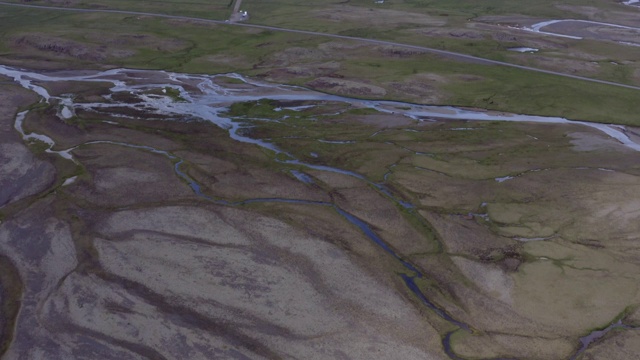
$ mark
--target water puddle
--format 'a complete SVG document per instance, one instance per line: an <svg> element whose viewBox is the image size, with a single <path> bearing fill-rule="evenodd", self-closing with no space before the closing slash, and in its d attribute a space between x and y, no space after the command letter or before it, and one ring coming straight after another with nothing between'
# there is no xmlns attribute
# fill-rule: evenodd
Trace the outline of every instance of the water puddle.
<svg viewBox="0 0 640 360"><path fill-rule="evenodd" d="M296 170L291 170L290 173L300 181L306 184L313 184L314 182L313 178L307 174Z"/></svg>
<svg viewBox="0 0 640 360"><path fill-rule="evenodd" d="M512 176L504 176L506 177L501 177L495 178L495 182L496 181L499 183L506 182L504 181L510 180L515 178Z"/></svg>
<svg viewBox="0 0 640 360"><path fill-rule="evenodd" d="M355 144L356 142L357 141L347 140L325 140L319 139L318 141L322 143L333 144Z"/></svg>
<svg viewBox="0 0 640 360"><path fill-rule="evenodd" d="M540 50L536 48L524 47L510 47L512 48L507 48L508 51L510 51L522 53L534 53L539 51Z"/></svg>
<svg viewBox="0 0 640 360"><path fill-rule="evenodd" d="M61 186L67 186L72 184L77 180L77 176L73 176L66 179L65 180L62 184Z"/></svg>
<svg viewBox="0 0 640 360"><path fill-rule="evenodd" d="M542 171L547 171L552 169L549 168L537 168L535 169L527 170L520 173L514 175L510 175L502 177L497 177L493 179L497 182L500 183L520 177L524 176L530 173L534 173Z"/></svg>

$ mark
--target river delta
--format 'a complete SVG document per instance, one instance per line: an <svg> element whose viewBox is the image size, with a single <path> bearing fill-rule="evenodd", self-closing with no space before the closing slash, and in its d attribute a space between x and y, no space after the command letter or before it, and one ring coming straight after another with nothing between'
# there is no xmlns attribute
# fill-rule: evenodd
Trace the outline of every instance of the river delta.
<svg viewBox="0 0 640 360"><path fill-rule="evenodd" d="M634 197L640 188L637 152L640 148L637 128L471 109L345 98L228 73L213 76L121 69L102 71L36 71L0 66L1 76L0 249L3 352L9 358L196 358L517 359L629 358L639 342L638 282L637 217L640 204Z"/></svg>

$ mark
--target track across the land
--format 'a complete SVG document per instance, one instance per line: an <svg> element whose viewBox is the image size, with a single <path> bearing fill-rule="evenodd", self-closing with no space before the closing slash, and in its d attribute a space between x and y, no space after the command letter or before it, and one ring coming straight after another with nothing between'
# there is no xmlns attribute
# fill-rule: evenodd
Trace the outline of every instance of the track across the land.
<svg viewBox="0 0 640 360"><path fill-rule="evenodd" d="M409 44L366 38L327 33L277 27L239 22L230 22L226 20L217 20L185 16L122 10L100 9L92 9L46 6L2 2L0 1L0 5L62 11L94 13L108 13L156 17L204 22L229 26L236 26L294 33L364 42L379 45L384 45L402 47L464 60L469 60L478 63L503 66L580 80L590 82L620 87L637 90L640 90L640 86L632 85L597 79L527 66L489 59L456 52Z"/></svg>

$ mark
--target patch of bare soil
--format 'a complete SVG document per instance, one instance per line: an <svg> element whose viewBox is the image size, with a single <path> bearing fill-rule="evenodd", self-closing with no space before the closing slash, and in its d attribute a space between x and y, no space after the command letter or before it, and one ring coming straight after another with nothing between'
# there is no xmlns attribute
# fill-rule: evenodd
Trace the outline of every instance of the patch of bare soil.
<svg viewBox="0 0 640 360"><path fill-rule="evenodd" d="M317 48L306 48L294 47L288 48L280 52L269 55L258 64L254 65L254 69L269 69L260 75L268 81L283 82L290 81L292 77L304 78L315 77L323 77L331 76L340 69L341 65L339 61L345 56L344 50L352 50L349 46L345 49L340 49L341 43L334 43L338 48L331 46L325 46L321 45Z"/></svg>
<svg viewBox="0 0 640 360"><path fill-rule="evenodd" d="M342 95L365 97L381 97L385 95L386 91L384 88L354 80L343 79L328 77L320 77L306 84L308 87L322 91L326 91Z"/></svg>
<svg viewBox="0 0 640 360"><path fill-rule="evenodd" d="M17 52L23 52L28 53L32 51L45 52L58 57L68 57L82 60L95 61L103 61L107 58L106 49L80 43L70 40L42 34L27 34L14 39L11 45Z"/></svg>
<svg viewBox="0 0 640 360"><path fill-rule="evenodd" d="M474 215L464 214L439 214L435 212L423 212L423 214L441 237L446 243L448 252L468 256L487 262L496 262L505 270L517 270L517 265L523 261L516 256L518 252L518 244L513 242L513 240L506 237L497 236L480 222ZM517 260L515 264L508 266L514 261L508 261L509 258ZM506 256L508 252L512 252L511 256Z"/></svg>
<svg viewBox="0 0 640 360"><path fill-rule="evenodd" d="M248 67L251 63L247 58L239 56L217 55L206 55L201 57L192 59L192 62L196 63L200 62L204 62L211 63L219 65L226 65L231 66L238 67L243 65Z"/></svg>
<svg viewBox="0 0 640 360"><path fill-rule="evenodd" d="M485 38L485 34L479 31L470 29L456 29L434 28L423 28L421 29L416 29L412 30L413 32L430 37L444 37L458 39L464 39L477 40Z"/></svg>
<svg viewBox="0 0 640 360"><path fill-rule="evenodd" d="M437 74L418 74L410 77L401 82L393 82L385 84L385 87L391 91L394 95L398 95L400 98L409 99L414 102L425 104L438 103L442 101L448 97L448 94L441 88L451 81ZM475 79L462 78L461 81L474 81Z"/></svg>
<svg viewBox="0 0 640 360"><path fill-rule="evenodd" d="M516 42L519 38L515 35L507 32L501 31L492 34L491 37L493 39L500 42Z"/></svg>
<svg viewBox="0 0 640 360"><path fill-rule="evenodd" d="M600 69L599 63L592 61L587 61L576 59L571 59L559 58L547 56L530 54L526 54L528 61L535 65L545 69L575 74L592 74L597 73ZM521 54L515 54L511 56L522 57L524 56Z"/></svg>
<svg viewBox="0 0 640 360"><path fill-rule="evenodd" d="M393 46L380 46L375 49L384 56L386 57L405 58L417 55L425 54L425 52L420 50L401 47Z"/></svg>
<svg viewBox="0 0 640 360"><path fill-rule="evenodd" d="M52 55L57 58L68 58L86 61L99 62L106 60L108 58L125 58L134 55L136 51L133 44L130 49L122 48L123 44L119 44L116 40L110 44L101 44L102 38L96 40L96 44L88 44L44 34L26 34L14 37L10 45L16 52L27 54L34 52L42 52ZM165 44L168 50L176 48L173 44ZM105 37L109 40L109 35Z"/></svg>
<svg viewBox="0 0 640 360"><path fill-rule="evenodd" d="M430 85L418 82L395 82L386 84L386 87L390 89L394 94L398 94L400 98L406 99L410 99L415 102L423 104L435 104L439 103L448 97L446 93L442 91L438 88Z"/></svg>
<svg viewBox="0 0 640 360"><path fill-rule="evenodd" d="M564 49L569 48L564 39L549 37L541 37L533 33L509 29L498 24L490 23L477 22L467 25L471 28L480 30L484 33L489 33L493 39L500 41L513 42L517 43L521 46L531 47L538 49ZM528 26L540 21L533 21L522 21L522 24L528 23ZM520 22L514 21L510 26L520 26Z"/></svg>
<svg viewBox="0 0 640 360"><path fill-rule="evenodd" d="M341 69L341 64L337 61L327 61L329 62L317 63L300 63L298 66L293 64L282 68L278 68L270 70L260 75L266 80L274 82L284 82L291 81L292 78L328 77L332 76Z"/></svg>
<svg viewBox="0 0 640 360"><path fill-rule="evenodd" d="M78 315L69 317L65 321L119 340L133 335L135 342L155 349L166 357L179 356L182 348L203 356L224 352L225 346L248 356L265 355L317 357L329 350L347 349L353 358L362 359L379 354L390 356L440 358L425 347L439 339L433 330L409 319L420 317L401 298L388 291L384 296L371 296L386 287L386 281L374 279L350 261L344 250L275 219L248 211L216 207L196 207L180 206L115 212L96 224L95 246L100 255L100 265L114 280L108 288L102 280L94 285L80 277L71 278L51 299L51 308ZM103 300L98 311L82 308L78 303L83 293ZM142 328L154 330L131 335L125 330ZM200 327L180 321L186 315ZM161 339L179 335L171 344ZM384 339L384 346L375 346L375 339ZM117 311L124 306L134 312L128 313ZM116 319L99 314L114 314ZM362 320L369 326L357 326ZM45 316L52 319L53 311Z"/></svg>
<svg viewBox="0 0 640 360"><path fill-rule="evenodd" d="M314 62L315 63L319 61L336 61L343 57L343 55L330 53L322 50L313 48L291 47L277 53L275 53L269 56L262 62L262 66L267 65L270 67L277 67L296 66L302 63Z"/></svg>
<svg viewBox="0 0 640 360"><path fill-rule="evenodd" d="M599 134L595 134L590 132L574 132L574 133L567 134L572 138L571 143L576 151L610 150L625 151L625 147L622 145L605 136Z"/></svg>
<svg viewBox="0 0 640 360"><path fill-rule="evenodd" d="M519 15L486 15L473 18L474 23L470 24L473 26L477 26L481 24L485 24L498 25L503 28L506 26L518 27L529 26L540 22L543 19L537 18L533 18L529 16Z"/></svg>
<svg viewBox="0 0 640 360"><path fill-rule="evenodd" d="M339 41L335 40L333 41L329 41L318 45L318 49L327 52L331 53L343 51L348 50L354 50L369 46L368 44L362 42L350 41Z"/></svg>
<svg viewBox="0 0 640 360"><path fill-rule="evenodd" d="M116 49L120 49L120 51L124 51L124 49L130 49L129 53L139 48L155 49L160 51L169 52L180 51L190 46L190 44L186 41L174 38L163 39L154 35L146 34L98 34L90 33L87 38L93 42L103 44L109 47L111 53L116 53Z"/></svg>
<svg viewBox="0 0 640 360"><path fill-rule="evenodd" d="M73 153L86 166L87 176L77 181L67 191L75 197L83 199L90 199L95 205L116 207L127 206L142 203L194 198L193 193L175 176L173 165L166 157L141 150L116 145L104 144L85 145Z"/></svg>

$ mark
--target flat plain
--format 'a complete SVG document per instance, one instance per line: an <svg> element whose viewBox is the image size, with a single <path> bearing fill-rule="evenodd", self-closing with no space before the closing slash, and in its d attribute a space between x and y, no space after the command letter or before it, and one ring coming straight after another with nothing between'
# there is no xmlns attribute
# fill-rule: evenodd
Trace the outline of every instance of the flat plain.
<svg viewBox="0 0 640 360"><path fill-rule="evenodd" d="M627 44L635 30L588 23L559 22L535 29L537 23L571 18L632 27L640 8L605 0L551 2L422 1L346 2L242 1L249 18L238 25L227 24L234 2L31 1L25 4L63 8L40 9L0 5L0 61L3 75L0 84L0 354L6 359L255 359L514 359L636 359L640 320L638 221L640 180L638 156L640 90L416 50L412 44L628 85L639 85L638 48ZM242 23L349 36L341 38L242 26ZM601 128L541 116L616 124ZM514 47L534 47L533 54L510 51ZM398 44L374 44L356 38L379 39ZM528 114L527 121L498 121ZM157 18L153 13L195 18ZM63 7L96 11L66 11Z"/></svg>

